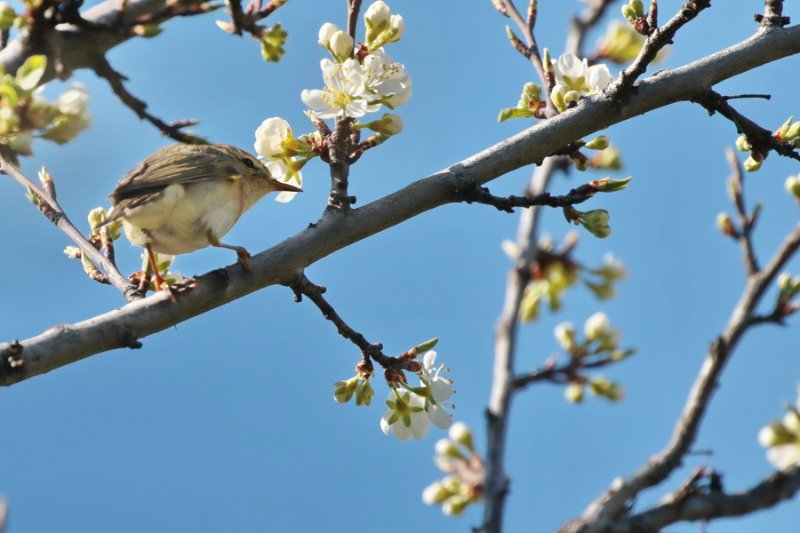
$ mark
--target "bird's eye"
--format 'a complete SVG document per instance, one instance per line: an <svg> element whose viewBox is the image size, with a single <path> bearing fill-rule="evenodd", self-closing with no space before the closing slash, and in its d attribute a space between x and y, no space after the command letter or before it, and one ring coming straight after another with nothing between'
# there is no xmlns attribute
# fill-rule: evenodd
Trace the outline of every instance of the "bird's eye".
<svg viewBox="0 0 800 533"><path fill-rule="evenodd" d="M255 164L252 159L246 158L244 158L241 160L248 168L255 169Z"/></svg>

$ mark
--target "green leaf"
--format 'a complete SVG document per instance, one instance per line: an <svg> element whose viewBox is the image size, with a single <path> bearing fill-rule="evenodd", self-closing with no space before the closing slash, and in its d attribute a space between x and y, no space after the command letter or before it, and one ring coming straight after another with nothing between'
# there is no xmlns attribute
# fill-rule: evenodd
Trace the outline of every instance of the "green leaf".
<svg viewBox="0 0 800 533"><path fill-rule="evenodd" d="M17 70L15 80L18 85L24 90L29 91L34 89L38 85L44 74L47 66L47 57L44 55L33 55L26 59L22 66Z"/></svg>
<svg viewBox="0 0 800 533"><path fill-rule="evenodd" d="M502 123L507 120L513 118L529 118L534 117L534 112L528 109L518 108L505 108L500 111L498 118L498 122Z"/></svg>

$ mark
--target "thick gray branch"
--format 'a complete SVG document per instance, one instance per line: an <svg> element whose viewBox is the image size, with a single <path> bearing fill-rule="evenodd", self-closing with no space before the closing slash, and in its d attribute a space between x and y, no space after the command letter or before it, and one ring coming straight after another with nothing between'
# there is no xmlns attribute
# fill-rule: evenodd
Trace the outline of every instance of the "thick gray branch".
<svg viewBox="0 0 800 533"><path fill-rule="evenodd" d="M252 258L252 273L244 274L237 265L201 276L193 290L180 294L174 302L165 294L160 294L76 324L57 327L21 342L20 365L11 370L0 367L0 383L8 385L107 350L134 345L138 339L162 330L267 286L280 283L288 284L307 266L351 244L434 208L457 199L457 191L465 179L481 185L515 169L541 161L573 141L614 124L676 102L688 100L706 91L716 83L778 59L800 52L800 27L796 26L781 31L765 32L706 58L680 68L663 72L639 83L637 93L623 104L598 96L584 100L577 107L539 124L384 198L346 213L329 213L317 224ZM5 361L15 352L8 343L0 345L0 361Z"/></svg>

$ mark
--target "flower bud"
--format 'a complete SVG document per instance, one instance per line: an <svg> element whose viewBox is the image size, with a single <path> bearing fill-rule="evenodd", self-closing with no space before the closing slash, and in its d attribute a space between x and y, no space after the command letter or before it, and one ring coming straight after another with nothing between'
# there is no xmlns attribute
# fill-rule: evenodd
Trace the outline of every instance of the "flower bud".
<svg viewBox="0 0 800 533"><path fill-rule="evenodd" d="M16 13L12 7L5 2L0 2L0 30L9 30L12 26L16 17Z"/></svg>
<svg viewBox="0 0 800 533"><path fill-rule="evenodd" d="M738 232L733 223L727 212L722 212L717 215L715 225L724 235L732 237L738 237Z"/></svg>
<svg viewBox="0 0 800 533"><path fill-rule="evenodd" d="M318 41L320 45L327 49L329 48L331 38L337 32L341 31L338 26L329 22L325 22L321 27L319 31L318 37Z"/></svg>
<svg viewBox="0 0 800 533"><path fill-rule="evenodd" d="M370 129L386 136L390 136L398 134L403 130L404 124L402 117L396 114L389 113L377 120L371 122L366 126Z"/></svg>
<svg viewBox="0 0 800 533"><path fill-rule="evenodd" d="M440 481L436 481L423 490L422 497L423 502L428 505L433 505L441 503L451 496L451 494Z"/></svg>
<svg viewBox="0 0 800 533"><path fill-rule="evenodd" d="M746 152L751 151L752 147L747 139L746 135L740 135L736 140L735 144L737 149L742 152Z"/></svg>
<svg viewBox="0 0 800 533"><path fill-rule="evenodd" d="M785 187L788 193L793 196L800 204L800 175L795 176L790 176L786 179L785 183Z"/></svg>
<svg viewBox="0 0 800 533"><path fill-rule="evenodd" d="M759 170L762 165L762 161L757 160L751 155L748 159L744 161L743 166L747 172L753 172Z"/></svg>
<svg viewBox="0 0 800 533"><path fill-rule="evenodd" d="M457 422L452 424L449 430L448 434L451 440L461 445L471 452L474 451L473 437L470 429L464 422Z"/></svg>
<svg viewBox="0 0 800 533"><path fill-rule="evenodd" d="M605 150L610 145L609 140L607 136L601 135L585 144L585 147L592 150Z"/></svg>
<svg viewBox="0 0 800 533"><path fill-rule="evenodd" d="M370 5L364 14L365 24L369 31L379 33L389 26L391 15L391 11L388 5L384 1L379 0Z"/></svg>
<svg viewBox="0 0 800 533"><path fill-rule="evenodd" d="M351 57L353 51L354 41L350 35L343 31L337 31L331 36L328 48L331 53L338 62L341 62Z"/></svg>
<svg viewBox="0 0 800 533"><path fill-rule="evenodd" d="M604 397L611 401L618 401L624 398L624 391L621 386L608 380L603 377L598 377L589 381L590 392L594 395Z"/></svg>
<svg viewBox="0 0 800 533"><path fill-rule="evenodd" d="M572 403L579 404L583 402L584 396L584 387L582 383L570 382L565 389L564 393L566 400Z"/></svg>
<svg viewBox="0 0 800 533"><path fill-rule="evenodd" d="M561 348L567 352L572 352L575 347L575 343L576 335L574 325L569 322L563 322L554 327L554 335Z"/></svg>
<svg viewBox="0 0 800 533"><path fill-rule="evenodd" d="M577 221L587 229L590 233L599 238L607 238L611 233L611 229L608 223L609 221L609 213L605 210L599 209L583 213L580 213Z"/></svg>
<svg viewBox="0 0 800 533"><path fill-rule="evenodd" d="M601 339L606 337L612 333L610 326L610 322L606 314L602 312L597 312L590 317L585 323L584 328L587 340L592 341Z"/></svg>
<svg viewBox="0 0 800 533"><path fill-rule="evenodd" d="M789 140L788 137L788 133L793 121L794 116L790 116L775 132L773 135L777 140L781 141L785 141Z"/></svg>

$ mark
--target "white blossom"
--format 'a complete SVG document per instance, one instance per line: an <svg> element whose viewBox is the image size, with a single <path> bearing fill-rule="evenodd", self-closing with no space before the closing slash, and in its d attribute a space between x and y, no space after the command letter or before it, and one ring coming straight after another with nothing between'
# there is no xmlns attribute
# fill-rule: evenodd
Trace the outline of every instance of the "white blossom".
<svg viewBox="0 0 800 533"><path fill-rule="evenodd" d="M283 152L283 144L285 140L292 137L292 131L288 122L281 118L277 117L272 117L264 120L260 126L256 129L254 147L257 154L265 158L270 158L278 155Z"/></svg>
<svg viewBox="0 0 800 533"><path fill-rule="evenodd" d="M341 63L337 63L323 58L321 65L325 89L302 90L301 100L311 109L314 114L323 119L340 116L359 117L364 115L367 111L367 103L364 97L365 88L364 83L364 77L361 66L355 59L348 59Z"/></svg>
<svg viewBox="0 0 800 533"><path fill-rule="evenodd" d="M420 440L426 436L430 425L430 420L425 411L423 398L416 394L406 391L397 391L393 389L390 393L386 403L389 408L381 419L380 426L385 435L391 434L401 440L408 440L412 438Z"/></svg>

